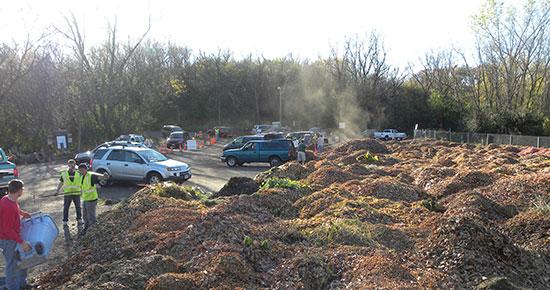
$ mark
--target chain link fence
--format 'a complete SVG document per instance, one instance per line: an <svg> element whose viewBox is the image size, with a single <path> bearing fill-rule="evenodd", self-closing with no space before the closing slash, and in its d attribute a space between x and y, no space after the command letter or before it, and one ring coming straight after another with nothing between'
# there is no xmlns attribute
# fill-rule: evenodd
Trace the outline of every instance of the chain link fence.
<svg viewBox="0 0 550 290"><path fill-rule="evenodd" d="M460 143L466 143L481 144L485 145L489 144L506 145L517 145L550 148L550 136L535 136L513 135L482 133L472 133L456 132L432 130L415 130L413 138L427 138L439 140L443 140Z"/></svg>

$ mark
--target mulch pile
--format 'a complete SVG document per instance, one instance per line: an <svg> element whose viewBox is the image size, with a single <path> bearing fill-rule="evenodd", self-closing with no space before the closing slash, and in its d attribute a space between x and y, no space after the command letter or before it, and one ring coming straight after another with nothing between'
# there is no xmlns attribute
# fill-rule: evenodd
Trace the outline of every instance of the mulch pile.
<svg viewBox="0 0 550 290"><path fill-rule="evenodd" d="M512 146L479 146L438 141L381 142L371 139L349 141L324 152L304 166L291 162L257 175L255 179L233 177L223 189L211 196L195 188L161 185L146 188L98 217L98 223L70 251L74 254L48 272L42 274L34 281L45 289L375 289L486 289L515 288L550 289L550 159L545 150ZM302 188L261 188L271 178L287 178L301 182Z"/></svg>
<svg viewBox="0 0 550 290"><path fill-rule="evenodd" d="M215 197L226 196L238 195L243 194L247 194L247 195L255 193L260 188L257 182L250 178L244 177L232 177L222 188L221 190L214 195Z"/></svg>

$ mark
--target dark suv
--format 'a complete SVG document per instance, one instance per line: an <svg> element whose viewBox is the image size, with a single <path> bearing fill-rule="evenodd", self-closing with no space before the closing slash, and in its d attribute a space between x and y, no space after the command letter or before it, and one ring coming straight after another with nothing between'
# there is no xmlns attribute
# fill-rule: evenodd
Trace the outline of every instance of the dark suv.
<svg viewBox="0 0 550 290"><path fill-rule="evenodd" d="M233 167L237 165L241 166L246 163L261 162L269 163L273 167L295 158L296 152L295 148L291 140L285 139L278 139L276 140L256 140L246 143L242 148L226 150L222 153L221 160L227 163L228 167Z"/></svg>
<svg viewBox="0 0 550 290"><path fill-rule="evenodd" d="M177 132L172 132L167 139L167 145L166 143L167 148L179 148L180 144L182 147L187 141L191 139L190 135L188 132L182 131L175 131Z"/></svg>

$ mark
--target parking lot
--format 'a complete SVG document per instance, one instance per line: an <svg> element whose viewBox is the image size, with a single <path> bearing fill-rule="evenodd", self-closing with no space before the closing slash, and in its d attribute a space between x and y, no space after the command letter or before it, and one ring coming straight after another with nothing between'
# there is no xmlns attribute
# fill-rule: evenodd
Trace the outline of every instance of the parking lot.
<svg viewBox="0 0 550 290"><path fill-rule="evenodd" d="M53 196L59 181L60 172L65 169L65 162L60 161L42 164L23 165L19 166L21 179L25 182L25 194L22 198L21 208L31 212L41 211L52 216L59 227L60 233L51 256L51 261L61 260L66 257L71 244L78 241L74 210L71 206L69 228L62 229L62 219L63 195ZM221 143L212 146L208 146L199 151L174 152L166 155L170 158L185 162L192 168L193 177L184 185L199 186L210 192L218 191L231 177L242 176L253 177L260 172L269 169L268 164L247 165L242 167L228 168L226 164L221 162L219 158L222 148ZM111 186L99 189L100 200L107 200L118 201L128 198L143 187L136 184L126 183L122 184L118 183ZM98 214L112 208L100 202L98 206ZM31 276L41 270L47 268L46 264L31 270ZM0 271L3 271L3 259L1 265Z"/></svg>

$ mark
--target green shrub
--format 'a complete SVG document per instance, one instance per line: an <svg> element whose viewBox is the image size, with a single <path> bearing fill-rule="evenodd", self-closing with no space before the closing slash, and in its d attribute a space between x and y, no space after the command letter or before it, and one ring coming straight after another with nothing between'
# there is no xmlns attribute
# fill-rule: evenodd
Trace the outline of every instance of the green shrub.
<svg viewBox="0 0 550 290"><path fill-rule="evenodd" d="M548 195L544 195L546 196L539 196L533 203L534 208L539 211L550 214L550 196Z"/></svg>
<svg viewBox="0 0 550 290"><path fill-rule="evenodd" d="M243 244L245 247L249 247L252 246L253 242L253 239L251 237L247 236L245 236L243 240Z"/></svg>
<svg viewBox="0 0 550 290"><path fill-rule="evenodd" d="M275 178L270 178L268 179L262 184L261 189L278 188L296 189L301 190L309 190L310 188L308 185L298 181L287 178L281 178L273 177Z"/></svg>
<svg viewBox="0 0 550 290"><path fill-rule="evenodd" d="M372 238L373 233L368 225L356 219L338 219L306 231L305 235L308 239L320 245L333 245L337 244L361 246L369 246L374 244L373 237Z"/></svg>
<svg viewBox="0 0 550 290"><path fill-rule="evenodd" d="M262 240L260 244L260 248L264 250L267 250L269 247L269 241L267 240Z"/></svg>
<svg viewBox="0 0 550 290"><path fill-rule="evenodd" d="M211 193L205 191L198 187L184 186L178 185L174 183L160 183L152 186L151 190L151 194L162 197L179 199L184 200L190 201L195 200L203 202L208 202L209 198L210 200Z"/></svg>
<svg viewBox="0 0 550 290"><path fill-rule="evenodd" d="M445 210L445 208L434 199L425 199L427 200L423 200L421 204L426 208L431 211L436 212L444 212Z"/></svg>
<svg viewBox="0 0 550 290"><path fill-rule="evenodd" d="M366 153L357 157L356 159L358 162L370 164L373 163L378 163L380 160L379 156L374 155L369 152Z"/></svg>

